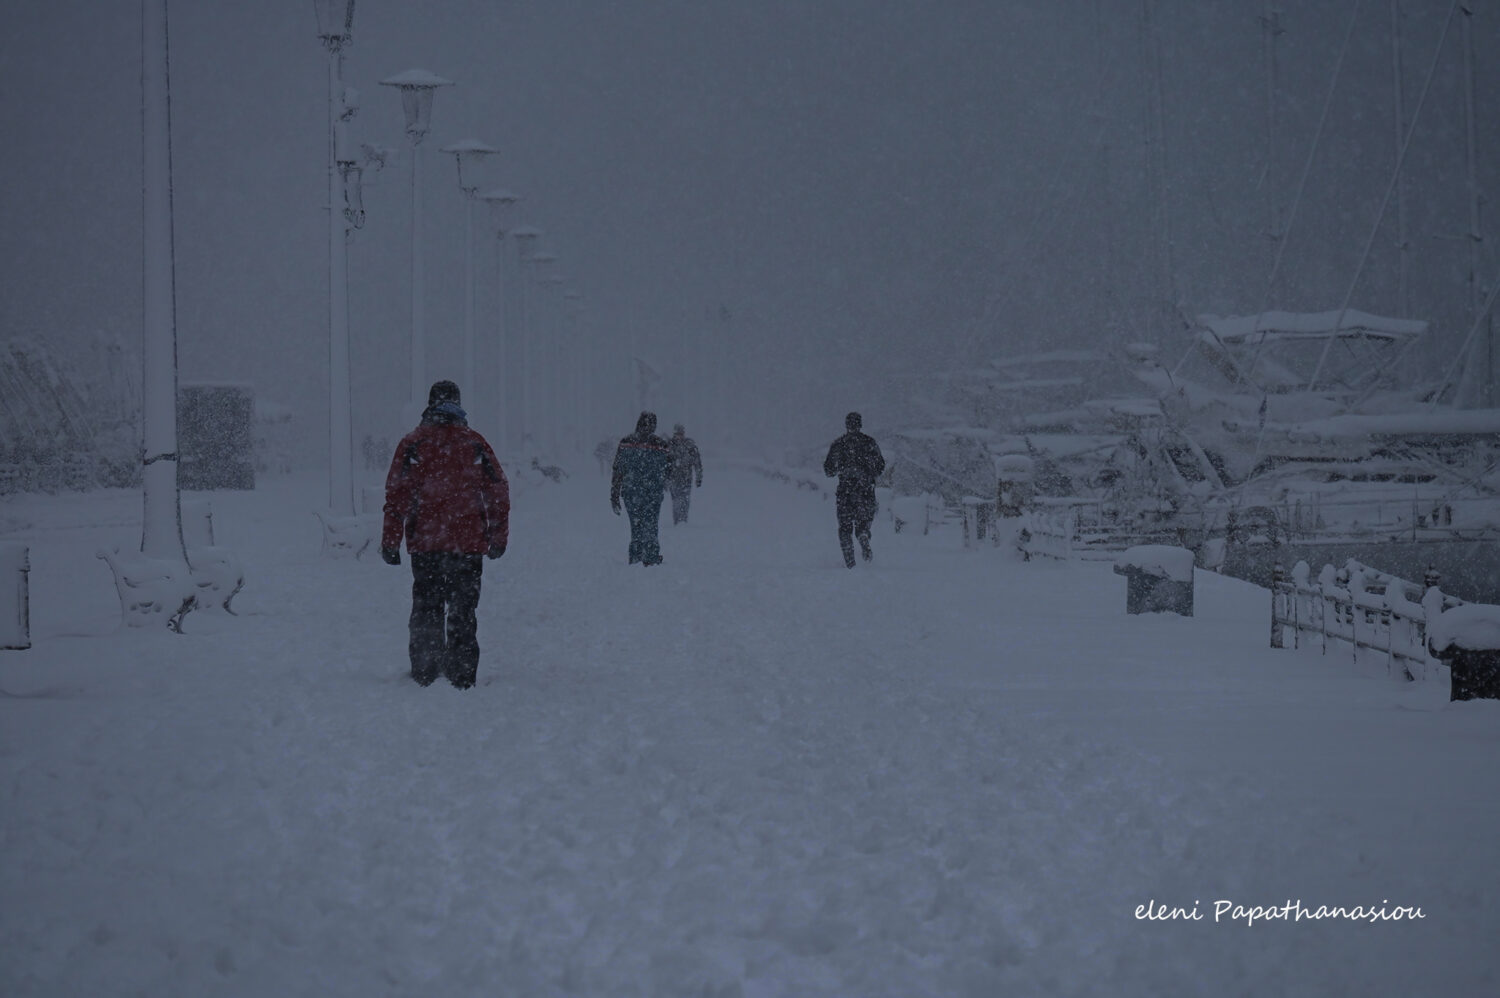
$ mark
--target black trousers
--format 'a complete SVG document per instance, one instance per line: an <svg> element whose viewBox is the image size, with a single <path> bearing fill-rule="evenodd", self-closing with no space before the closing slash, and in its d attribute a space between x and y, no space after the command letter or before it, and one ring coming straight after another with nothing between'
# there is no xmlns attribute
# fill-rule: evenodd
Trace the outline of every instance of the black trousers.
<svg viewBox="0 0 1500 998"><path fill-rule="evenodd" d="M640 563L647 566L662 563L659 541L659 522L662 498L659 494L653 499L631 501L628 497L624 503L630 526L631 536L628 552L629 564Z"/></svg>
<svg viewBox="0 0 1500 998"><path fill-rule="evenodd" d="M871 526L878 506L872 491L867 497L861 494L849 495L841 492L836 498L836 512L838 524L838 537L846 565L852 569L855 565L853 538L858 537L863 558L868 561L872 556L871 543Z"/></svg>
<svg viewBox="0 0 1500 998"><path fill-rule="evenodd" d="M447 676L454 686L466 689L475 683L480 649L477 640L477 607L480 596L483 556L448 552L420 552L409 554L413 576L412 607L409 625L409 648L412 678L422 685L428 685L441 674Z"/></svg>
<svg viewBox="0 0 1500 998"><path fill-rule="evenodd" d="M692 487L691 483L681 483L671 482L669 486L669 492L671 497L673 524L687 522L689 513L691 492Z"/></svg>

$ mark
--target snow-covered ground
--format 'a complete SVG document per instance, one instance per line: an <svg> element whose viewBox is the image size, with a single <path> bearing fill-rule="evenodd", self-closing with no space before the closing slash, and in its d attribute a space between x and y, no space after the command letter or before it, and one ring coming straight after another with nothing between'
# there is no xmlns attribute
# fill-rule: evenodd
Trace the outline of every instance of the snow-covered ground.
<svg viewBox="0 0 1500 998"><path fill-rule="evenodd" d="M831 505L821 494L711 462L688 526L663 525L663 567L626 566L627 525L609 513L606 481L582 460L569 481L518 488L509 554L486 565L478 688L418 687L405 678L409 569L319 556L320 475L264 480L257 492L213 494L217 536L248 568L237 616L191 613L183 635L123 630L111 578L96 549L140 543L140 497L134 491L4 499L0 536L31 545L32 649L0 653L0 995L341 995L858 996L1081 994L1482 995L1500 991L1500 702L1449 703L1438 684L1403 684L1339 658L1267 648L1269 594L1241 582L1198 573L1195 618L1124 614L1124 579L1102 564L1021 563L994 549L964 551L953 528L924 537L877 528L875 565L842 568ZM1421 909L1419 920L1214 918L1217 903ZM1145 905L1197 909L1201 919L1142 920Z"/></svg>

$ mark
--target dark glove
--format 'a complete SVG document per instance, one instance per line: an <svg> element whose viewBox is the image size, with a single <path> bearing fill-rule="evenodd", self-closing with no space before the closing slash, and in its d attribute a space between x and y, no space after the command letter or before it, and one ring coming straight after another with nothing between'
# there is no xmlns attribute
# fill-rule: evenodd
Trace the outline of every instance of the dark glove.
<svg viewBox="0 0 1500 998"><path fill-rule="evenodd" d="M393 548L381 547L380 552L383 561L390 565L400 565L401 559L399 548Z"/></svg>
<svg viewBox="0 0 1500 998"><path fill-rule="evenodd" d="M486 553L486 557L493 560L498 559L503 556L507 548L506 542L492 542Z"/></svg>
<svg viewBox="0 0 1500 998"><path fill-rule="evenodd" d="M611 508L616 515L620 515L622 513L620 499L613 497L611 499Z"/></svg>
<svg viewBox="0 0 1500 998"><path fill-rule="evenodd" d="M702 480L700 476L696 482L695 488L702 488Z"/></svg>

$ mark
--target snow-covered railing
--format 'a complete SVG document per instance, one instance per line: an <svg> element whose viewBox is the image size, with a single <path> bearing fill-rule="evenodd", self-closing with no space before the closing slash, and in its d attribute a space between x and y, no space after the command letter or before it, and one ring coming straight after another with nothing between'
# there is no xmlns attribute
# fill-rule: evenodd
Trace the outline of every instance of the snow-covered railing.
<svg viewBox="0 0 1500 998"><path fill-rule="evenodd" d="M1378 571L1350 558L1342 570L1325 564L1315 582L1306 561L1298 561L1289 577L1278 563L1273 572L1272 595L1271 647L1301 647L1304 639L1317 643L1323 655L1332 651L1350 654L1356 663L1370 653L1383 655L1389 672L1415 680L1436 678L1441 672L1441 662L1427 649L1427 625L1445 610L1465 602L1440 592L1437 573L1430 571L1421 586Z"/></svg>
<svg viewBox="0 0 1500 998"><path fill-rule="evenodd" d="M1143 505L1127 506L1116 501L1079 498L1036 497L1023 517L1020 546L1025 557L1042 556L1060 559L1102 560L1111 558L1120 551L1142 544L1165 544L1173 546L1192 546L1183 535L1187 532L1201 532L1202 516L1195 513L1185 515L1164 506L1158 509Z"/></svg>
<svg viewBox="0 0 1500 998"><path fill-rule="evenodd" d="M876 493L881 509L889 512L894 532L900 533L904 530L919 531L924 535L944 520L945 510L941 497L934 493L925 493L914 495L897 495L884 488L877 488Z"/></svg>
<svg viewBox="0 0 1500 998"><path fill-rule="evenodd" d="M1290 495L1275 504L1252 504L1241 510L1232 510L1225 527L1232 545L1263 535L1273 544L1281 539L1326 541L1384 539L1414 542L1493 536L1497 531L1492 497L1403 497L1326 500L1317 493Z"/></svg>
<svg viewBox="0 0 1500 998"><path fill-rule="evenodd" d="M1040 499L1022 516L1022 526L1018 536L1018 543L1025 558L1029 560L1033 557L1046 557L1062 560L1070 560L1073 556L1073 543L1077 528L1077 514L1074 506L1065 501L1059 502Z"/></svg>

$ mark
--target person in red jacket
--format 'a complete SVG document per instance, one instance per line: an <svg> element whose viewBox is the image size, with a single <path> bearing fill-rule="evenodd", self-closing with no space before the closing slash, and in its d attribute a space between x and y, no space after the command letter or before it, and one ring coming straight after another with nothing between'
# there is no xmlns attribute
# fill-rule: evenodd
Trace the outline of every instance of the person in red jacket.
<svg viewBox="0 0 1500 998"><path fill-rule="evenodd" d="M430 685L441 672L460 690L474 686L479 656L476 615L484 558L499 559L507 549L510 502L507 478L487 440L468 425L457 384L446 380L433 383L419 426L399 441L387 475L381 547L382 558L389 564L400 565L400 546L404 534L413 577L409 640L412 679L422 686Z"/></svg>

